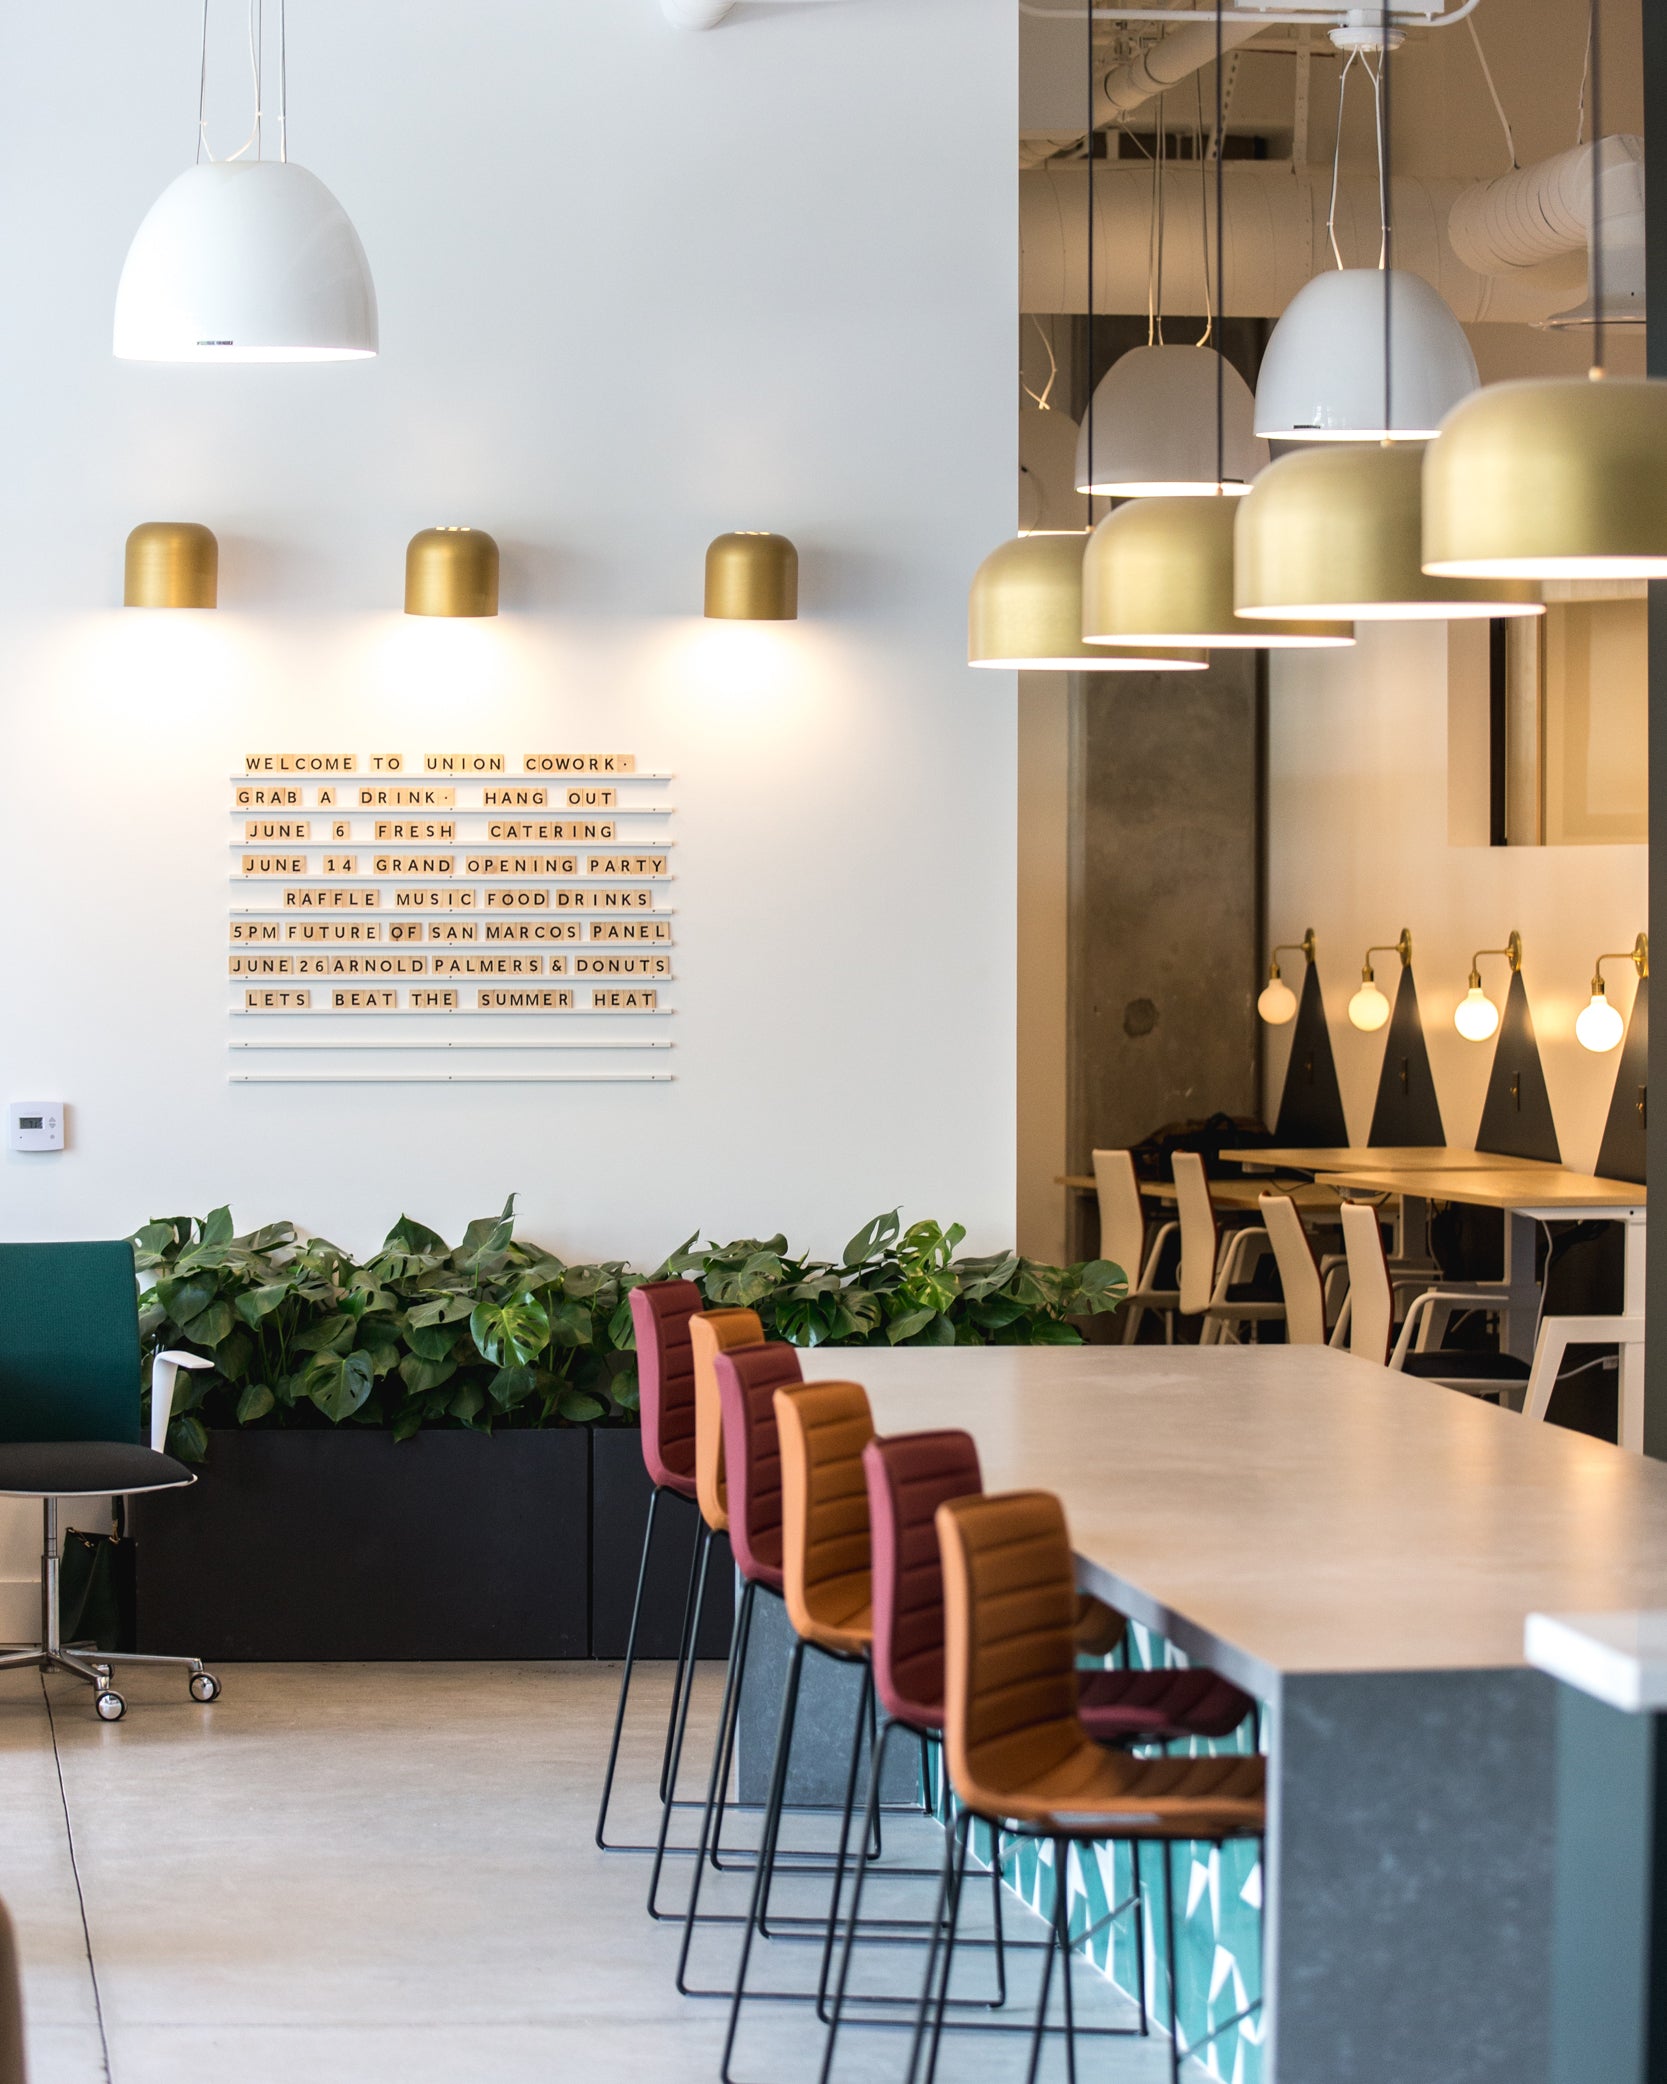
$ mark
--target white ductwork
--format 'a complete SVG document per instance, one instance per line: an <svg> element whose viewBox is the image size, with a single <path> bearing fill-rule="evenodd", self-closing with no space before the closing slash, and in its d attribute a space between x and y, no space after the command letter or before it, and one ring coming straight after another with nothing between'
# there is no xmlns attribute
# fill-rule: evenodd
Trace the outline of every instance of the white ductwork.
<svg viewBox="0 0 1667 2084"><path fill-rule="evenodd" d="M1326 233L1331 170L1252 162L1229 162L1224 170L1225 315L1278 317L1305 281L1334 263ZM1584 280L1584 257L1576 251L1507 273L1486 273L1460 259L1447 232L1453 205L1472 183L1398 175L1392 197L1397 265L1425 277L1464 322L1542 323L1579 297ZM1021 309L1037 313L1084 312L1087 301L1087 168L1076 164L1021 173ZM1095 310L1109 314L1146 311L1152 170L1137 161L1095 168ZM1194 317L1207 308L1201 173L1195 167L1165 171L1164 311ZM1373 266L1378 258L1380 227L1377 180L1369 176L1345 178L1338 197L1337 238L1345 266Z"/></svg>
<svg viewBox="0 0 1667 2084"><path fill-rule="evenodd" d="M1644 323L1645 197L1643 140L1633 136L1608 136L1598 144L1584 144L1535 165L1466 189L1456 198L1448 220L1452 246L1461 263L1482 274L1510 275L1564 255L1588 251L1592 224L1594 172L1598 185L1603 241L1605 319L1610 322ZM1557 327L1590 323L1589 295L1587 307L1550 316L1545 322Z"/></svg>
<svg viewBox="0 0 1667 2084"><path fill-rule="evenodd" d="M1213 20L1203 24L1177 27L1161 35L1145 52L1113 68L1100 82L1095 95L1095 123L1098 128L1118 121L1152 99L1163 95L1216 60L1217 28ZM1265 21L1222 23L1220 33L1223 52L1232 51L1248 42L1267 27Z"/></svg>

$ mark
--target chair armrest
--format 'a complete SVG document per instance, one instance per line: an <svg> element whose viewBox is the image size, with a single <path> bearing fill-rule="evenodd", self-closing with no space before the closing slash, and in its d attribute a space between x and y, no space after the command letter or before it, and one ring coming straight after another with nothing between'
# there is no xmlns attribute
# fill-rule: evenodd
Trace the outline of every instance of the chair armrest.
<svg viewBox="0 0 1667 2084"><path fill-rule="evenodd" d="M158 1352L153 1362L151 1378L151 1422L150 1445L153 1451L164 1452L171 1413L177 1370L182 1367L193 1370L210 1369L215 1363L203 1356L172 1350Z"/></svg>
<svg viewBox="0 0 1667 2084"><path fill-rule="evenodd" d="M1137 1284L1140 1289L1150 1289L1154 1283L1165 1242L1170 1235L1178 1231L1180 1225L1174 1220L1168 1220L1158 1227L1147 1250L1144 1267L1138 1271Z"/></svg>
<svg viewBox="0 0 1667 2084"><path fill-rule="evenodd" d="M1411 1348L1420 1313L1437 1304L1475 1306L1481 1298L1471 1291L1433 1288L1424 1290L1415 1298L1409 1307L1389 1363L1391 1370L1403 1370L1406 1356Z"/></svg>

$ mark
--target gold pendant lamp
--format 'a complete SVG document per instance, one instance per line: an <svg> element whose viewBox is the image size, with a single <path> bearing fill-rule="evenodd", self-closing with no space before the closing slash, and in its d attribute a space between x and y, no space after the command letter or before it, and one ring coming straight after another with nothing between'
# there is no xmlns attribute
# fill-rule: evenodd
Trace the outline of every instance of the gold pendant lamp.
<svg viewBox="0 0 1667 2084"><path fill-rule="evenodd" d="M1526 580L1427 577L1421 566L1424 453L1416 444L1364 444L1356 446L1316 447L1289 453L1264 471L1236 515L1234 580L1236 613L1252 622L1319 616L1365 621L1497 618L1544 613L1536 588Z"/></svg>
<svg viewBox="0 0 1667 2084"><path fill-rule="evenodd" d="M1159 672L1205 668L1208 656L1202 651L1094 647L1083 641L1084 532L1036 532L1004 543L979 566L969 596L969 665L1024 670Z"/></svg>
<svg viewBox="0 0 1667 2084"><path fill-rule="evenodd" d="M1235 576L1234 531L1238 500L1171 497L1134 501L1112 512L1094 531L1084 559L1082 635L1087 643L1182 645L1232 649L1342 647L1354 642L1348 620L1282 619L1239 620L1234 612Z"/></svg>
<svg viewBox="0 0 1667 2084"><path fill-rule="evenodd" d="M744 530L721 535L709 545L705 559L704 614L709 619L748 621L781 621L798 619L799 558L792 540L770 531Z"/></svg>
<svg viewBox="0 0 1667 2084"><path fill-rule="evenodd" d="M1605 370L1602 187L1595 155L1591 167L1590 303L1593 316L1593 357L1589 377L1507 382L1478 391L1450 415L1425 461L1423 559L1424 571L1447 577L1573 580L1667 578L1667 383L1655 379L1610 377ZM1592 132L1596 145L1603 143L1601 11L1598 0L1590 0L1589 31Z"/></svg>

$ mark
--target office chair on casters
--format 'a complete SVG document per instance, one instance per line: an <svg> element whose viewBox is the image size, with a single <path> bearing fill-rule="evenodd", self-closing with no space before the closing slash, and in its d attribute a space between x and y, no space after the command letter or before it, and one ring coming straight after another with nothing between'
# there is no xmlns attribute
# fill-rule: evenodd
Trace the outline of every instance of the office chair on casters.
<svg viewBox="0 0 1667 2084"><path fill-rule="evenodd" d="M42 1614L39 1642L0 1654L0 1670L33 1667L67 1672L91 1684L99 1718L115 1722L125 1714L125 1700L111 1685L111 1667L125 1663L187 1667L191 1697L204 1704L218 1697L221 1683L196 1658L98 1650L63 1644L59 1610L59 1514L62 1500L128 1495L195 1483L193 1472L163 1452L178 1367L205 1368L213 1364L197 1354L159 1353L153 1365L151 1445L141 1445L140 1340L132 1247L119 1242L0 1245L0 1496L40 1499L43 1511Z"/></svg>

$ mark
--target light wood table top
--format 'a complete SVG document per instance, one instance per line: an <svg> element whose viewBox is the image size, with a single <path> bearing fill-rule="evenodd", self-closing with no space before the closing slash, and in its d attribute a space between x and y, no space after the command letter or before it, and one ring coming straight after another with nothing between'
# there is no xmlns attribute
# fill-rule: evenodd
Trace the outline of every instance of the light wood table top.
<svg viewBox="0 0 1667 2084"><path fill-rule="evenodd" d="M1536 1161L1480 1151L1438 1146L1410 1147L1366 1146L1358 1147L1286 1147L1222 1150L1222 1160L1318 1174L1386 1164L1431 1171L1502 1170L1556 1171L1562 1168Z"/></svg>
<svg viewBox="0 0 1667 2084"><path fill-rule="evenodd" d="M1256 1212L1261 1194L1269 1192L1289 1192L1299 1209L1306 1214L1336 1213L1340 1197L1332 1187L1309 1184L1284 1183L1267 1176L1256 1178L1211 1179L1209 1183L1213 1204L1221 1212ZM1174 1183L1165 1181L1140 1182L1142 1197L1171 1205L1177 1199ZM1057 1175L1055 1183L1078 1191L1093 1192L1097 1181L1090 1175Z"/></svg>
<svg viewBox="0 0 1667 2084"><path fill-rule="evenodd" d="M1086 1584L1267 1697L1283 1675L1521 1667L1527 1615L1635 1609L1658 1603L1667 1574L1667 1465L1320 1347L1082 1348L823 1349L801 1355L807 1379L856 1379L868 1388L880 1433L962 1425L976 1437L988 1490L1047 1488L1063 1496Z"/></svg>
<svg viewBox="0 0 1667 2084"><path fill-rule="evenodd" d="M1372 1191L1502 1209L1547 1212L1639 1208L1647 1206L1647 1189L1640 1184L1578 1174L1561 1167L1544 1166L1529 1170L1516 1165L1496 1170L1442 1172L1385 1161L1322 1175L1322 1184L1334 1189Z"/></svg>

